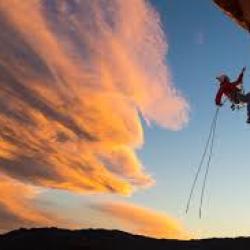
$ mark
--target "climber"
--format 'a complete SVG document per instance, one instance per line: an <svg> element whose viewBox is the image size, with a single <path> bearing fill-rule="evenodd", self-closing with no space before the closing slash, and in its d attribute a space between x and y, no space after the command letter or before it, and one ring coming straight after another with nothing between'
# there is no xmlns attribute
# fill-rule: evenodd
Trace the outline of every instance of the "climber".
<svg viewBox="0 0 250 250"><path fill-rule="evenodd" d="M237 105L241 103L247 103L247 114L248 118L247 119L247 123L250 123L250 92L245 95L242 91L243 78L246 67L244 67L238 77L236 81L230 83L230 79L227 75L223 74L215 78L220 82L220 87L216 95L215 102L217 106L222 106L221 100L223 95L224 95L230 100L232 104L231 107L233 111L235 109L235 105Z"/></svg>

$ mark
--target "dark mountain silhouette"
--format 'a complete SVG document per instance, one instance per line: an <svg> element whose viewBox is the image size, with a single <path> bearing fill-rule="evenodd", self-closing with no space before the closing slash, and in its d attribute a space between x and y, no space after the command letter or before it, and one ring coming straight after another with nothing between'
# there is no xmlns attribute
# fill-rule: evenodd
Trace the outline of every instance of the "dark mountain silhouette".
<svg viewBox="0 0 250 250"><path fill-rule="evenodd" d="M174 240L156 239L142 236L134 235L124 232L116 230L91 229L81 230L71 230L52 228L38 228L34 229L19 229L0 236L0 249L3 250L69 250L128 250L178 250L182 249L187 250L245 250L250 249L250 238L239 238L211 239L182 241Z"/></svg>

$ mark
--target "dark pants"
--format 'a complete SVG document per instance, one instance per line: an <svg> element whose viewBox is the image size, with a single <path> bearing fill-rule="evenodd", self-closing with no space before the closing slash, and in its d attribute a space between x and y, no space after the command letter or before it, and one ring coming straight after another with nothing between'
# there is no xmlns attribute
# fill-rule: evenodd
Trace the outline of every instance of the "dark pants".
<svg viewBox="0 0 250 250"><path fill-rule="evenodd" d="M249 118L250 116L250 92L246 94L238 93L237 94L238 100L241 100L239 101L247 104L247 113Z"/></svg>

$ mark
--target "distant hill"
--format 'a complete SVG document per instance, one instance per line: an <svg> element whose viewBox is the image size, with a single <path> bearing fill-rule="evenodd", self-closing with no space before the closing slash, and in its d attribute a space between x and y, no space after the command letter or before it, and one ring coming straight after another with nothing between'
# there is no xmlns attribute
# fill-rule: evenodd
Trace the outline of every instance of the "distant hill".
<svg viewBox="0 0 250 250"><path fill-rule="evenodd" d="M250 238L238 238L232 239L228 238L224 239L210 239L185 241L171 240L161 240L140 236L134 235L120 231L114 230L91 229L87 230L71 230L52 228L41 228L39 229L19 229L0 236L0 249L3 250L69 250L137 250L179 250L181 249L188 250L245 250L250 249Z"/></svg>

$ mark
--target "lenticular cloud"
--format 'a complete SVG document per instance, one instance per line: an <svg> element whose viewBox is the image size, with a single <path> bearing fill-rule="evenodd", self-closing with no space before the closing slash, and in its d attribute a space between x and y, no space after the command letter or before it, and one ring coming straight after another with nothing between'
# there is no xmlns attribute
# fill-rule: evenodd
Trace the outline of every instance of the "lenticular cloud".
<svg viewBox="0 0 250 250"><path fill-rule="evenodd" d="M140 116L163 127L175 130L181 128L187 120L187 105L184 99L172 84L165 61L167 46L158 14L148 3L142 0L101 0L97 1L87 0L44 0L32 1L9 0L0 2L0 148L0 172L21 182L48 188L54 188L86 193L109 192L129 194L136 188L150 186L153 182L152 178L146 173L136 155L135 150L143 144L143 133Z"/></svg>

